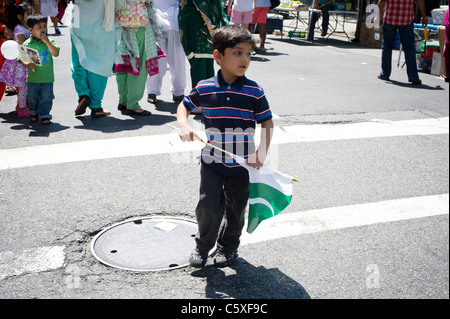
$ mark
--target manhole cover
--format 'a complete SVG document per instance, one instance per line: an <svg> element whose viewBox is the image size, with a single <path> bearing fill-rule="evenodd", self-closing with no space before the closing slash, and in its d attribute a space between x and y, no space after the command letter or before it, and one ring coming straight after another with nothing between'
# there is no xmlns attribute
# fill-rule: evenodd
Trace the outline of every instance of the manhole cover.
<svg viewBox="0 0 450 319"><path fill-rule="evenodd" d="M197 223L187 219L171 217L153 216L152 217L138 218L125 221L114 225L102 231L94 237L91 243L91 250L94 256L102 263L116 268L135 271L156 271L180 268L188 265L188 259L190 254L195 247L195 235L197 231Z"/></svg>

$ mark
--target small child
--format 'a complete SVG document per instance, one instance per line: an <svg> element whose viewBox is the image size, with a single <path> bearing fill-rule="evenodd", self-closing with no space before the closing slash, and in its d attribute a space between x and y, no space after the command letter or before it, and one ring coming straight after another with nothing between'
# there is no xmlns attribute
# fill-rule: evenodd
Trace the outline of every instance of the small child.
<svg viewBox="0 0 450 319"><path fill-rule="evenodd" d="M179 105L177 111L177 118L180 138L184 141L194 141L195 134L187 119L190 112L202 106L205 117L205 129L209 144L202 149L201 166L200 198L196 210L196 216L199 230L196 236L196 247L189 259L191 266L200 268L205 266L209 252L214 246L217 239L217 250L213 260L216 267L226 267L235 261L244 223L245 211L249 195L249 180L248 171L229 156L214 147L227 150L246 159L249 166L259 169L262 165L269 148L273 126L271 111L263 90L257 83L246 78L245 73L249 67L251 53L255 46L249 31L235 25L220 27L213 35L213 51L214 58L220 69L215 77L201 81ZM261 124L261 144L255 153L254 138L256 123Z"/></svg>
<svg viewBox="0 0 450 319"><path fill-rule="evenodd" d="M57 18L58 13L58 9L59 1L61 0L40 0L40 14L46 17L50 17L51 20L53 24L55 32L55 35L61 35L61 33L58 27L58 16Z"/></svg>
<svg viewBox="0 0 450 319"><path fill-rule="evenodd" d="M26 103L27 95L27 69L15 59L12 60L6 60L0 72L0 81L11 87L16 87L18 93L16 111L19 117L31 117ZM32 12L31 6L25 3L15 5L12 11L13 13L10 19L10 24L14 25L14 38L17 43L23 44L30 34L30 33L27 29L27 21L28 17Z"/></svg>
<svg viewBox="0 0 450 319"><path fill-rule="evenodd" d="M248 29L248 25L252 22L252 18L253 0L230 0L228 3L228 9L227 14L231 17L231 21L236 25L239 25L245 29Z"/></svg>
<svg viewBox="0 0 450 319"><path fill-rule="evenodd" d="M33 123L37 122L40 115L42 125L47 125L51 123L51 117L50 113L52 106L54 97L53 90L54 75L53 68L53 60L52 56L57 57L60 49L54 40L49 39L46 34L47 18L41 15L32 15L28 17L28 29L31 33L29 39L24 42L23 46L31 48L38 51L41 63L41 67L32 62L28 63L21 61L20 56L18 59L28 70L28 75L27 79L28 87L28 97L31 120Z"/></svg>

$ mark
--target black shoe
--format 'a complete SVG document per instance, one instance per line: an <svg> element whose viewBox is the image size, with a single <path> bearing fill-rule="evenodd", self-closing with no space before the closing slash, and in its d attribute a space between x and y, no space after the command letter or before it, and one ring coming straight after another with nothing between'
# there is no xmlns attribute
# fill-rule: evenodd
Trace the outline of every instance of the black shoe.
<svg viewBox="0 0 450 319"><path fill-rule="evenodd" d="M101 108L97 108L91 109L91 117L94 118L104 117L109 115L112 114L108 111L103 110L103 108L99 107Z"/></svg>
<svg viewBox="0 0 450 319"><path fill-rule="evenodd" d="M147 102L148 100L148 102L153 104L157 103L157 98L155 94L148 94Z"/></svg>
<svg viewBox="0 0 450 319"><path fill-rule="evenodd" d="M127 110L127 106L123 104L119 103L117 108L118 108L119 111L124 112Z"/></svg>
<svg viewBox="0 0 450 319"><path fill-rule="evenodd" d="M127 115L132 115L147 116L152 115L152 113L146 110L141 111L143 112L138 112L134 110L131 110L127 109L126 112Z"/></svg>
<svg viewBox="0 0 450 319"><path fill-rule="evenodd" d="M179 103L179 102L183 101L184 97L184 95L176 96L177 95L172 95L173 99L173 100L175 103Z"/></svg>
<svg viewBox="0 0 450 319"><path fill-rule="evenodd" d="M389 77L384 75L378 75L378 77L377 78L381 80L388 81L390 81Z"/></svg>
<svg viewBox="0 0 450 319"><path fill-rule="evenodd" d="M222 268L222 267L226 267L234 263L238 255L237 256L237 251L230 252L226 252L220 249L217 249L215 256L213 258L214 266Z"/></svg>
<svg viewBox="0 0 450 319"><path fill-rule="evenodd" d="M191 254L189 258L189 262L192 267L198 268L202 268L205 266L208 257L207 254L203 253L197 248L191 253Z"/></svg>
<svg viewBox="0 0 450 319"><path fill-rule="evenodd" d="M78 101L78 105L76 109L75 110L75 114L76 116L84 114L86 112L86 108L91 104L91 100L88 95L83 95L79 97Z"/></svg>
<svg viewBox="0 0 450 319"><path fill-rule="evenodd" d="M414 78L416 79L408 79L408 81L412 83L414 85L418 85L422 84L422 81L418 78Z"/></svg>

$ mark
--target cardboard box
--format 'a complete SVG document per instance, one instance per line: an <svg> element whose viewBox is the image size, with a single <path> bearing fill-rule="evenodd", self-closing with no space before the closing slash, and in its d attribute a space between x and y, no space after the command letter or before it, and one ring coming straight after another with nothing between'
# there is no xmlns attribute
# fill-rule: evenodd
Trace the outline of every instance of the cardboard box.
<svg viewBox="0 0 450 319"><path fill-rule="evenodd" d="M440 75L441 67L441 53L439 52L434 52L433 54L430 73L433 75Z"/></svg>
<svg viewBox="0 0 450 319"><path fill-rule="evenodd" d="M380 28L380 39L375 41L374 36L374 28L368 28L366 24L362 22L361 26L360 31L359 41L360 45L366 46L370 47L381 48L382 36L382 28Z"/></svg>

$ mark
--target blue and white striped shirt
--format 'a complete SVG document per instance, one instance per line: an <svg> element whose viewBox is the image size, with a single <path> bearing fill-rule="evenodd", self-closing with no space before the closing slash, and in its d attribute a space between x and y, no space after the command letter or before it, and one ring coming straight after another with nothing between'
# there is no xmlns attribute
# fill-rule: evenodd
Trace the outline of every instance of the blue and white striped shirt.
<svg viewBox="0 0 450 319"><path fill-rule="evenodd" d="M263 89L255 82L248 79L244 76L239 78L232 84L228 84L223 80L219 69L218 74L214 77L200 82L184 99L184 106L191 111L201 107L205 116L205 130L209 143L234 154L245 158L255 152L255 133L256 123L262 123L272 118L272 114ZM202 163L206 164L226 175L240 175L247 174L246 169L242 167L228 155L210 146L205 146L202 150Z"/></svg>

